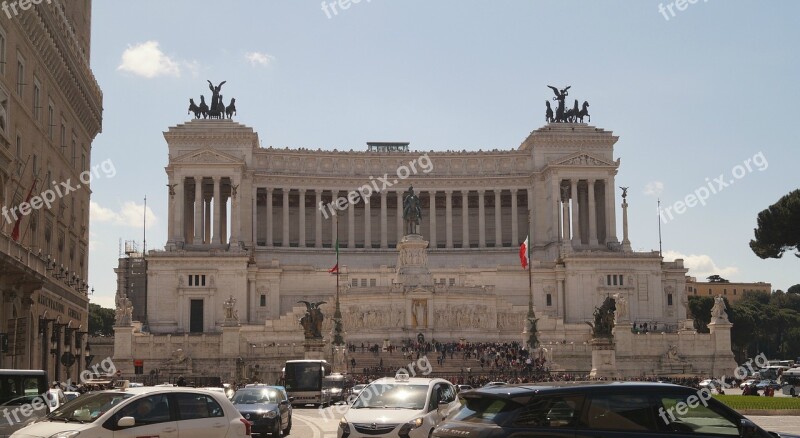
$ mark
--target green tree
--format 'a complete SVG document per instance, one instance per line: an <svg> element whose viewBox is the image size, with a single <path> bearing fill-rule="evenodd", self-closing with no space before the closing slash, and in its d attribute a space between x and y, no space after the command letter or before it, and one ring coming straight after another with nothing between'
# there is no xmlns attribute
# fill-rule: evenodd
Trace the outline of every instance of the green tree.
<svg viewBox="0 0 800 438"><path fill-rule="evenodd" d="M113 328L115 320L115 310L108 308L104 308L96 304L90 302L89 307L89 332L91 336L113 336L114 333Z"/></svg>
<svg viewBox="0 0 800 438"><path fill-rule="evenodd" d="M800 208L800 188L784 196L777 202L759 213L757 219L758 228L754 229L755 239L750 241L751 250L762 259L771 258L781 258L786 250L794 250L796 256L800 257Z"/></svg>
<svg viewBox="0 0 800 438"><path fill-rule="evenodd" d="M694 319L694 326L698 333L709 333L709 330L707 326L710 322L711 318L711 310L715 301L714 297L710 296L688 296L688 306L692 316Z"/></svg>
<svg viewBox="0 0 800 438"><path fill-rule="evenodd" d="M790 294L796 294L800 295L800 284L796 284L788 288L787 292Z"/></svg>

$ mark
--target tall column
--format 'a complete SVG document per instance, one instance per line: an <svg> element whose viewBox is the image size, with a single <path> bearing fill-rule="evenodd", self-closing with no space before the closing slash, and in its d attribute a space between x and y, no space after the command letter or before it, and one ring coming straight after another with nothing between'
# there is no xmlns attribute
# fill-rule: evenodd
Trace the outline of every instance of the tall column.
<svg viewBox="0 0 800 438"><path fill-rule="evenodd" d="M364 209L364 248L372 248L371 235L371 214L370 207L369 198L365 198L367 199L363 199Z"/></svg>
<svg viewBox="0 0 800 438"><path fill-rule="evenodd" d="M589 179L587 187L588 193L589 225L589 245L598 245L597 232L596 202L595 199L595 187L596 179Z"/></svg>
<svg viewBox="0 0 800 438"><path fill-rule="evenodd" d="M334 249L338 238L338 227L339 215L342 211L337 208L332 209L331 226L332 231L331 234L332 237L331 242L331 247ZM332 200L332 205L337 201L338 195L339 190L331 190Z"/></svg>
<svg viewBox="0 0 800 438"><path fill-rule="evenodd" d="M512 237L511 242L512 246L517 247L520 243L519 239L518 216L518 202L517 197L518 189L511 189L511 219ZM529 246L534 243L529 239Z"/></svg>
<svg viewBox="0 0 800 438"><path fill-rule="evenodd" d="M282 212L283 220L282 226L283 230L282 245L284 247L289 247L290 234L289 213L289 197L290 189L284 187L282 188L283 198L283 205Z"/></svg>
<svg viewBox="0 0 800 438"><path fill-rule="evenodd" d="M397 215L396 219L397 225L397 233L398 235L397 240L398 244L402 239L405 234L403 216L403 191L399 189L396 193L397 197Z"/></svg>
<svg viewBox="0 0 800 438"><path fill-rule="evenodd" d="M267 240L266 244L268 247L272 247L274 243L273 242L274 215L273 208L273 188L269 186L266 190L266 217L267 227L266 225L267 234L266 238Z"/></svg>
<svg viewBox="0 0 800 438"><path fill-rule="evenodd" d="M479 248L486 248L485 223L485 207L484 203L485 199L485 194L483 189L478 190L478 204L479 210L478 214L479 224Z"/></svg>
<svg viewBox="0 0 800 438"><path fill-rule="evenodd" d="M168 204L168 244L173 243L176 239L176 234L175 229L178 228L176 213L177 212L176 203L178 203L176 186L180 185L180 180L177 178L170 178L168 186L168 195L169 199Z"/></svg>
<svg viewBox="0 0 800 438"><path fill-rule="evenodd" d="M380 193L381 205L381 233L380 248L384 249L388 248L387 217L387 192L383 191Z"/></svg>
<svg viewBox="0 0 800 438"><path fill-rule="evenodd" d="M258 208L258 187L254 184L251 189L252 191L252 222L251 226L252 230L252 241L254 247L258 245L258 229L259 225Z"/></svg>
<svg viewBox="0 0 800 438"><path fill-rule="evenodd" d="M318 189L315 189L316 198L315 209L315 248L322 248L322 214L321 210L322 206L322 190Z"/></svg>
<svg viewBox="0 0 800 438"><path fill-rule="evenodd" d="M300 189L299 192L299 240L298 247L306 247L306 226L305 203L305 199L306 189Z"/></svg>
<svg viewBox="0 0 800 438"><path fill-rule="evenodd" d="M356 204L348 202L347 210L348 218L348 248L356 248L355 237L355 222Z"/></svg>
<svg viewBox="0 0 800 438"><path fill-rule="evenodd" d="M230 243L237 246L240 239L240 220L238 194L238 189L241 182L232 178L231 181L232 186L230 199L231 203L230 232Z"/></svg>
<svg viewBox="0 0 800 438"><path fill-rule="evenodd" d="M615 216L614 185L613 177L609 177L604 180L605 201L606 213L605 217L606 223L606 242L616 242L618 241L616 233Z"/></svg>
<svg viewBox="0 0 800 438"><path fill-rule="evenodd" d="M203 211L204 205L202 193L202 177L196 176L194 177L195 183L195 192L194 215L194 235L193 244L203 244Z"/></svg>
<svg viewBox="0 0 800 438"><path fill-rule="evenodd" d="M453 249L453 228L452 205L452 190L445 190L446 200L446 240L446 249Z"/></svg>
<svg viewBox="0 0 800 438"><path fill-rule="evenodd" d="M623 201L622 205L623 221L623 240L622 245L623 251L627 252L631 252L631 245L628 236L628 226L627 209L628 205L626 197L623 191Z"/></svg>
<svg viewBox="0 0 800 438"><path fill-rule="evenodd" d="M208 244L212 243L211 236L212 213L212 209L211 202L213 194L213 189L212 191L212 195L206 196L204 201L205 205L204 235L203 243Z"/></svg>
<svg viewBox="0 0 800 438"><path fill-rule="evenodd" d="M495 198L495 247L503 247L502 236L502 230L501 226L502 222L502 213L501 198L502 190L494 190Z"/></svg>
<svg viewBox="0 0 800 438"><path fill-rule="evenodd" d="M571 238L571 232L569 210L569 203L570 201L568 193L561 193L562 217L562 232L561 237L563 243L569 242Z"/></svg>
<svg viewBox="0 0 800 438"><path fill-rule="evenodd" d="M221 189L221 177L213 177L214 190L213 194L214 210L214 215L213 224L214 230L213 243L220 244L222 243L222 225L221 220L222 202L220 193Z"/></svg>
<svg viewBox="0 0 800 438"><path fill-rule="evenodd" d="M175 192L176 204L175 212L176 220L174 226L174 233L176 242L186 242L185 229L185 225L186 221L184 208L186 203L185 192L186 178L182 176L178 179Z"/></svg>
<svg viewBox="0 0 800 438"><path fill-rule="evenodd" d="M573 247L580 245L581 241L580 220L580 212L578 198L578 192L577 188L578 180L573 178L571 181L571 196L572 218L572 241Z"/></svg>
<svg viewBox="0 0 800 438"><path fill-rule="evenodd" d="M220 197L220 227L219 225L220 233L220 242L224 244L228 242L228 228L230 219L227 214L228 198L222 195Z"/></svg>
<svg viewBox="0 0 800 438"><path fill-rule="evenodd" d="M438 248L436 232L436 207L435 203L436 199L436 190L429 190L429 203L430 207L429 211L430 219L430 240L429 249L432 248L434 249Z"/></svg>
<svg viewBox="0 0 800 438"><path fill-rule="evenodd" d="M468 203L469 192L462 189L462 248L470 248L469 222L468 213L469 208Z"/></svg>

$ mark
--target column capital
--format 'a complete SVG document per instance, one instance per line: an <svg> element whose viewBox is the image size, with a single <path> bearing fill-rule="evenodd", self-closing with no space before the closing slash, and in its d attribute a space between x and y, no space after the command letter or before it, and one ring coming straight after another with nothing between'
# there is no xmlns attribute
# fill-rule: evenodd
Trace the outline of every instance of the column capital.
<svg viewBox="0 0 800 438"><path fill-rule="evenodd" d="M301 189L297 189L301 195L305 195L305 194L307 190L308 189L303 188Z"/></svg>
<svg viewBox="0 0 800 438"><path fill-rule="evenodd" d="M380 194L381 198L384 199L388 196L388 192L386 191L381 191Z"/></svg>
<svg viewBox="0 0 800 438"><path fill-rule="evenodd" d="M271 194L272 193L274 189L271 187L267 187L265 188L268 194Z"/></svg>
<svg viewBox="0 0 800 438"><path fill-rule="evenodd" d="M520 190L516 188L510 188L512 189L508 189L511 191L512 195L517 193Z"/></svg>
<svg viewBox="0 0 800 438"><path fill-rule="evenodd" d="M493 190L495 194L496 195L500 195L502 193L503 189L493 189Z"/></svg>
<svg viewBox="0 0 800 438"><path fill-rule="evenodd" d="M479 196L484 196L484 195L486 191L485 189L476 189L477 193L478 191Z"/></svg>
<svg viewBox="0 0 800 438"><path fill-rule="evenodd" d="M453 192L453 190L451 189L448 189L444 190L444 191L447 196L452 196Z"/></svg>

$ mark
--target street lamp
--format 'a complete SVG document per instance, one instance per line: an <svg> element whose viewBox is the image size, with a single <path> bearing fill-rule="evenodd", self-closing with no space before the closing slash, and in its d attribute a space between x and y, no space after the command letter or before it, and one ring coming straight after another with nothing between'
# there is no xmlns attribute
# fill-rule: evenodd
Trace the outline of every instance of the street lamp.
<svg viewBox="0 0 800 438"><path fill-rule="evenodd" d="M39 318L39 324L38 326L41 339L41 355L42 360L41 363L41 367L43 371L48 371L48 341L47 334L48 336L49 325L55 321L55 319L49 319L45 317L47 313L47 312Z"/></svg>
<svg viewBox="0 0 800 438"><path fill-rule="evenodd" d="M85 369L89 369L91 363L95 355L91 355L91 350L90 345L88 341L88 334L87 337L87 341L84 350Z"/></svg>
<svg viewBox="0 0 800 438"><path fill-rule="evenodd" d="M59 356L61 348L61 328L66 326L67 324L58 323L54 321L51 339L51 349L50 351L54 358L55 370L55 380L60 382L60 375Z"/></svg>

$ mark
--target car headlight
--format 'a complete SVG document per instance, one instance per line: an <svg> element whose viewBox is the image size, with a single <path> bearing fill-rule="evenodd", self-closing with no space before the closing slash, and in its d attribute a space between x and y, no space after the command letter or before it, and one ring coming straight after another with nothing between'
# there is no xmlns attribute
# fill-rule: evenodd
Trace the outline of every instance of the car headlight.
<svg viewBox="0 0 800 438"><path fill-rule="evenodd" d="M49 438L72 438L76 436L81 432L78 431L62 431L50 436Z"/></svg>
<svg viewBox="0 0 800 438"><path fill-rule="evenodd" d="M346 432L349 432L349 425L347 421L343 416L340 420L339 424L339 428Z"/></svg>
<svg viewBox="0 0 800 438"><path fill-rule="evenodd" d="M271 419L276 417L277 415L278 414L274 411L269 411L265 413L265 417Z"/></svg>
<svg viewBox="0 0 800 438"><path fill-rule="evenodd" d="M410 421L404 424L400 429L398 433L401 438L408 438L409 432L423 425L424 419L421 417Z"/></svg>

